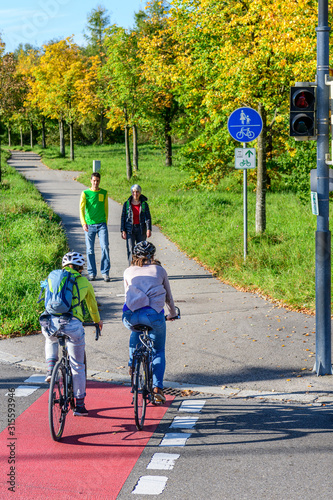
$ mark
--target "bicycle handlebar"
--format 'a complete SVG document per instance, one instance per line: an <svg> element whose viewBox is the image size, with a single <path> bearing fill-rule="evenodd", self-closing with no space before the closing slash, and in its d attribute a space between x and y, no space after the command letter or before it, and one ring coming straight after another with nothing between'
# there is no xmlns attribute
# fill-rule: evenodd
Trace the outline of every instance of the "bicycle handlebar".
<svg viewBox="0 0 333 500"><path fill-rule="evenodd" d="M94 322L83 322L83 326L94 326L95 328L95 340L97 341L100 335L100 333L99 324Z"/></svg>
<svg viewBox="0 0 333 500"><path fill-rule="evenodd" d="M180 309L176 306L175 305L176 312L177 310L177 315L171 318L167 319L167 317L168 315L165 316L165 319L168 321L179 319L181 318Z"/></svg>

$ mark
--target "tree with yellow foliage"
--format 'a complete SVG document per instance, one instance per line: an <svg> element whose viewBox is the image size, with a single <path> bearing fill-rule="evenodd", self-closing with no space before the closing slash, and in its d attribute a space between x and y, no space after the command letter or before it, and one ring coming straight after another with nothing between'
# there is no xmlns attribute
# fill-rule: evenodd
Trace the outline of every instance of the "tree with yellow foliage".
<svg viewBox="0 0 333 500"><path fill-rule="evenodd" d="M139 57L141 61L141 70L145 77L147 93L150 97L150 102L144 111L148 122L153 126L155 135L159 138L161 137L164 144L166 166L172 166L172 139L173 125L180 112L179 102L174 91L174 84L170 76L173 72L177 53L177 46L172 37L172 31L168 29L168 22L170 18L170 4L164 0L156 0L147 3L145 12L141 11L136 15L137 21L137 30L139 38Z"/></svg>
<svg viewBox="0 0 333 500"><path fill-rule="evenodd" d="M86 68L79 47L73 42L71 36L54 44L44 46L45 53L39 58L39 63L33 70L33 75L34 79L31 82L30 102L37 105L44 115L59 120L60 146L60 154L65 157L64 127L64 123L69 124L70 136L70 158L74 161L74 148L73 129L74 123L79 117L79 105L81 101L81 93L78 87L77 82L83 79Z"/></svg>
<svg viewBox="0 0 333 500"><path fill-rule="evenodd" d="M160 79L168 79L180 102L186 109L187 122L195 138L185 151L186 164L192 169L194 181L214 184L230 167L234 143L227 134L227 119L231 112L241 106L248 106L259 110L262 115L264 127L259 143L258 160L257 211L257 232L264 232L265 225L266 159L285 148L288 138L286 120L289 102L289 87L296 81L314 81L316 65L316 45L317 3L312 0L293 0L286 2L279 0L232 0L222 3L218 0L174 0L167 21L169 35L172 39L175 61L171 68L155 50L150 57L150 62L155 58L155 67ZM150 45L155 46L156 40Z"/></svg>
<svg viewBox="0 0 333 500"><path fill-rule="evenodd" d="M33 72L38 64L41 53L38 49L30 48L26 51L22 49L17 53L17 61L16 72L23 77L26 87L26 93L22 109L14 116L15 121L19 127L21 139L21 146L23 146L23 138L22 129L28 122L30 130L30 144L32 148L34 144L33 131L34 127L39 126L40 122L42 125L42 147L46 148L45 118L40 109L37 102L31 102L30 97L30 92L33 80Z"/></svg>
<svg viewBox="0 0 333 500"><path fill-rule="evenodd" d="M142 108L145 97L144 82L144 77L138 56L137 43L137 33L128 31L115 25L107 31L105 42L107 49L107 60L100 73L101 78L103 78L107 85L104 91L104 100L108 109L107 114L108 122L108 126L114 129L120 126L124 128L125 136L126 168L127 178L130 179L132 175L132 168L129 138L130 129L132 126L134 131L133 138L133 152L137 152L136 134L135 133L138 122L142 121ZM138 161L137 154L134 154L134 170L138 169Z"/></svg>

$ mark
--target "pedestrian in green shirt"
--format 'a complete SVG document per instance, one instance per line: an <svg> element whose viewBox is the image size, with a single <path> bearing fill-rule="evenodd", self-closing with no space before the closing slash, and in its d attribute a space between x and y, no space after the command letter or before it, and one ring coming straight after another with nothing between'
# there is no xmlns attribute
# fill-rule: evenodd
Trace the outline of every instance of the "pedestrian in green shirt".
<svg viewBox="0 0 333 500"><path fill-rule="evenodd" d="M91 188L85 190L81 193L80 204L80 218L83 229L85 233L88 278L91 282L95 280L97 272L94 248L96 235L98 235L101 248L101 271L104 281L109 282L110 280L109 274L110 268L109 245L107 224L108 220L108 196L107 191L99 187L100 181L100 176L99 172L93 172L91 176Z"/></svg>

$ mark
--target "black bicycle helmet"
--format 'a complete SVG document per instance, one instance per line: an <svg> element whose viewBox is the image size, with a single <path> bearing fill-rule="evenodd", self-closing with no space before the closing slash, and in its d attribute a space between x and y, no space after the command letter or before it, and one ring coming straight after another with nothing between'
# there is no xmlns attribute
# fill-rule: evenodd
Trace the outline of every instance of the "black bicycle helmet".
<svg viewBox="0 0 333 500"><path fill-rule="evenodd" d="M64 267L70 264L78 266L83 267L85 263L85 260L82 254L75 252L70 252L66 254L65 254L62 260L62 267Z"/></svg>
<svg viewBox="0 0 333 500"><path fill-rule="evenodd" d="M156 251L156 250L155 246L151 243L147 241L143 241L136 244L133 250L133 255L139 258L144 258L151 259L154 255Z"/></svg>

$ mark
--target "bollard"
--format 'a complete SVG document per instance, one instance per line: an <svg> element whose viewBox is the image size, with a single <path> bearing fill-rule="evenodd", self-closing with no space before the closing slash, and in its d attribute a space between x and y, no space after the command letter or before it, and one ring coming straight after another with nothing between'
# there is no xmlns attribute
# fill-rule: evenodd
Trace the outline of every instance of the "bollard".
<svg viewBox="0 0 333 500"><path fill-rule="evenodd" d="M93 172L99 172L101 168L101 161L97 160L93 160Z"/></svg>

